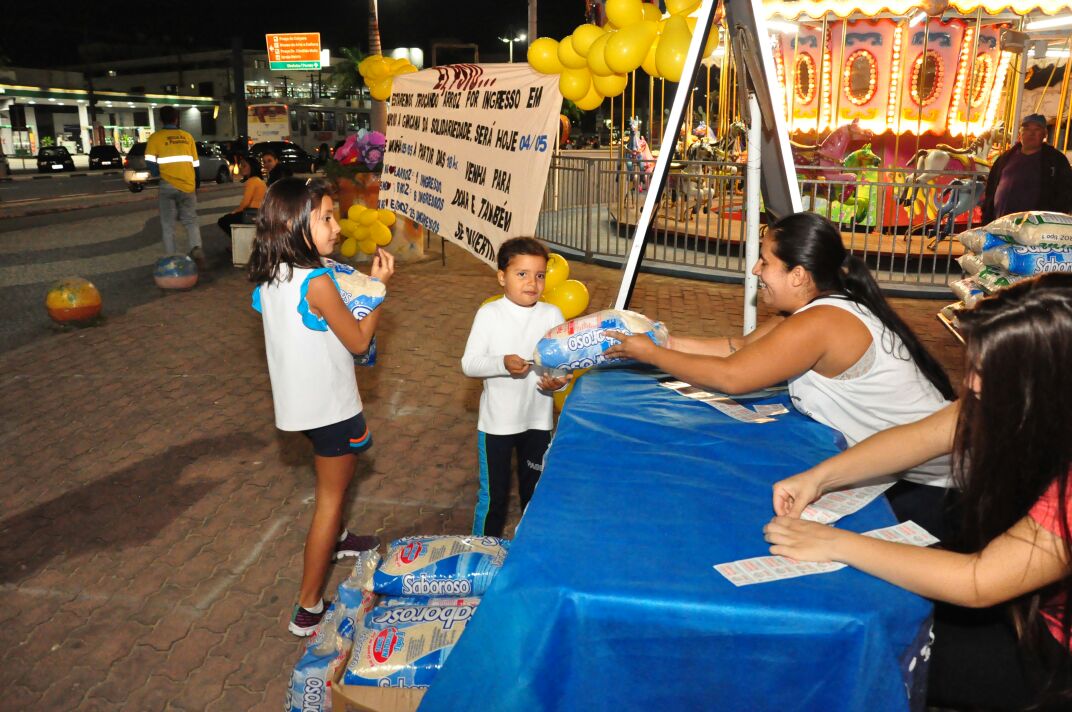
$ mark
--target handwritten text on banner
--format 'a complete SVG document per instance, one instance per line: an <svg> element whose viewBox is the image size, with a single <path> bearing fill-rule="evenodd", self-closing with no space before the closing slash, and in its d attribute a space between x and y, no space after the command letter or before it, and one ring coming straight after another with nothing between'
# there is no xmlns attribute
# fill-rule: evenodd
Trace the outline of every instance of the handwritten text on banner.
<svg viewBox="0 0 1072 712"><path fill-rule="evenodd" d="M402 215L464 248L494 267L499 245L509 237L534 235L557 131L562 100L555 75L538 74L526 64L463 64L442 66L394 78L388 122L387 144L378 205Z"/></svg>

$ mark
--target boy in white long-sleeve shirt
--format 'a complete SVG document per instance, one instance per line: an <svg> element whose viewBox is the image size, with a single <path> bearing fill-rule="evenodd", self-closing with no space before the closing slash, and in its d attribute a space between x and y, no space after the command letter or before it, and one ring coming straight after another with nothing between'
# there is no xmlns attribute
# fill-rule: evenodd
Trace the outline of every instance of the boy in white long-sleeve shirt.
<svg viewBox="0 0 1072 712"><path fill-rule="evenodd" d="M529 361L539 340L549 329L565 321L559 307L540 301L549 253L535 238L518 237L507 240L500 247L497 258L499 283L504 289L504 297L483 305L476 314L462 360L462 369L466 376L484 379L478 418L479 490L473 528L474 535L501 536L504 528L511 477L511 455L517 451L519 497L522 510L526 507L541 473L544 454L549 444L553 422L553 400L550 392L565 386L568 379L536 375Z"/></svg>

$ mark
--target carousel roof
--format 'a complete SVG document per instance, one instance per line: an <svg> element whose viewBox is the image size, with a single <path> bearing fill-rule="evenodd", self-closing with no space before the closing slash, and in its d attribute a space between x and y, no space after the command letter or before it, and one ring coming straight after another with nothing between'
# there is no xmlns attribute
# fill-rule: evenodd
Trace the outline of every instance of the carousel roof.
<svg viewBox="0 0 1072 712"><path fill-rule="evenodd" d="M795 19L805 16L817 19L832 14L840 18L851 16L912 15L924 8L937 15L944 4L941 0L926 2L914 0L763 0L770 15L777 15L787 19ZM981 9L985 15L1007 14L1021 16L1032 14L1052 15L1064 12L1072 12L1072 2L1059 2L1055 0L949 0L948 9L960 14L969 15Z"/></svg>

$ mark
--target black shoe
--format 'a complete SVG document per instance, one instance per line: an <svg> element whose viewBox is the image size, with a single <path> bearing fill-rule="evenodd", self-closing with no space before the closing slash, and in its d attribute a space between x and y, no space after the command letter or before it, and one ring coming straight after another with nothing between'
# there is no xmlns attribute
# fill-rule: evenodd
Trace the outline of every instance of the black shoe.
<svg viewBox="0 0 1072 712"><path fill-rule="evenodd" d="M206 262L203 251L201 247L195 247L189 252L189 256L195 263L200 271L206 269Z"/></svg>

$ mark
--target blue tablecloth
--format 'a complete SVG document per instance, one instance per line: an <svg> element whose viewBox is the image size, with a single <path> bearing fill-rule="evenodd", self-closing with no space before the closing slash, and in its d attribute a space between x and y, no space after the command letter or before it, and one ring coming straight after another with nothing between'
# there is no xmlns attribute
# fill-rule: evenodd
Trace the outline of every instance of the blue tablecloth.
<svg viewBox="0 0 1072 712"><path fill-rule="evenodd" d="M932 608L927 601L853 569L737 588L712 569L715 564L769 553L760 529L771 518L771 484L836 453L839 434L791 410L771 424L745 424L656 385L656 372L612 369L589 372L577 383L559 423L541 479L504 566L422 704L421 710L739 710L907 710L905 652L915 650ZM863 532L896 522L883 498L837 524ZM748 403L789 402L786 396Z"/></svg>

